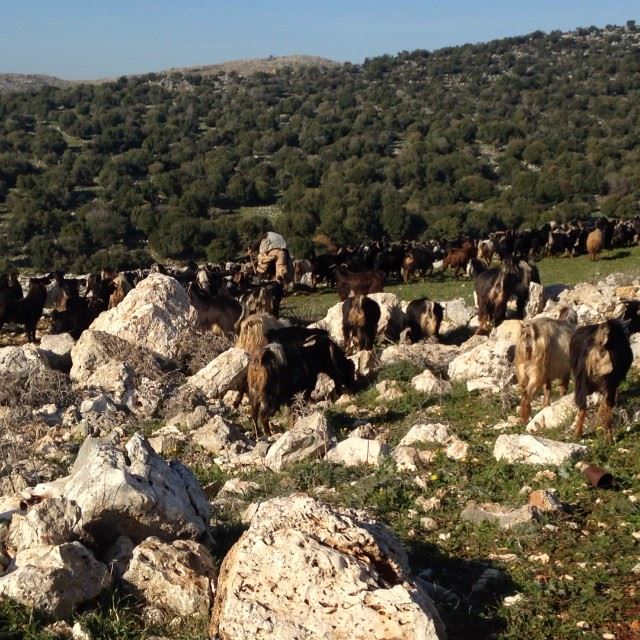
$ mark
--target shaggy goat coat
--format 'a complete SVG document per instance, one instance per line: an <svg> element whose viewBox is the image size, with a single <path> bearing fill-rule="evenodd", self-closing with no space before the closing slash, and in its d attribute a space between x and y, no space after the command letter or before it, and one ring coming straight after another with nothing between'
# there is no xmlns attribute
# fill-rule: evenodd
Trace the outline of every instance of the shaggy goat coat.
<svg viewBox="0 0 640 640"><path fill-rule="evenodd" d="M516 345L515 356L515 371L522 395L520 406L520 420L525 422L530 418L532 397L544 386L544 396L543 407L550 404L551 385L554 380L561 380L561 394L566 393L571 373L569 358L570 340L576 329L576 318L574 312L571 318L564 320L557 320L549 318L539 318L524 322Z"/></svg>
<svg viewBox="0 0 640 640"><path fill-rule="evenodd" d="M603 424L607 441L613 441L613 409L615 405L618 386L625 377L633 361L633 353L631 349L628 333L623 323L618 320L608 320L607 322L581 327L575 332L571 340L570 349L571 368L575 379L575 402L578 408L578 415L576 421L576 437L581 438L587 411L587 396L596 391L601 394L599 417Z"/></svg>

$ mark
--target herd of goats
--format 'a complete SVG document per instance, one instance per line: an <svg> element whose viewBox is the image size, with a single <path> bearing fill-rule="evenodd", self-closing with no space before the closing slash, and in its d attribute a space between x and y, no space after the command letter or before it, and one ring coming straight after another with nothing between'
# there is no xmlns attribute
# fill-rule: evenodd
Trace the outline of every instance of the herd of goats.
<svg viewBox="0 0 640 640"><path fill-rule="evenodd" d="M336 393L352 390L361 384L349 354L373 348L381 315L380 305L367 294L381 292L388 279L400 276L405 282L451 268L456 278L463 274L474 278L479 334L485 334L505 320L509 302L515 298L515 317L523 320L531 283L541 281L534 261L543 256L578 255L587 253L595 260L602 249L634 246L640 236L640 218L614 221L603 218L590 225L581 222L562 225L550 223L537 230L499 232L481 240L463 239L456 243L372 243L320 255L312 260L295 260L293 283L284 283L268 277L260 282L251 262L197 266L194 262L181 269L155 264L150 269L124 272L103 271L83 279L66 277L62 271L31 279L25 296L16 271L0 276L0 330L5 323L23 325L29 342L36 340L36 328L46 306L51 309L51 333L69 332L76 340L102 311L116 306L149 273L165 273L184 285L203 329L226 336L251 354L245 385L237 400L238 405L246 391L249 398L254 426L270 434L269 419L299 393L310 394L322 372L334 380ZM573 374L578 415L576 422L577 437L581 437L587 410L587 396L598 391L602 398L599 413L608 440L612 439L613 410L619 385L625 377L633 360L629 334L640 330L640 301L628 301L623 317L578 328L575 311L565 308L558 319L539 317L523 322L515 351L515 370L521 393L520 420L529 420L532 399L543 387L545 407L549 404L552 382L558 379L564 392ZM285 294L314 290L322 282L335 287L342 305L344 348L333 341L325 330L279 321L281 299ZM444 314L442 304L422 297L407 304L402 337L411 342L440 340L440 327Z"/></svg>

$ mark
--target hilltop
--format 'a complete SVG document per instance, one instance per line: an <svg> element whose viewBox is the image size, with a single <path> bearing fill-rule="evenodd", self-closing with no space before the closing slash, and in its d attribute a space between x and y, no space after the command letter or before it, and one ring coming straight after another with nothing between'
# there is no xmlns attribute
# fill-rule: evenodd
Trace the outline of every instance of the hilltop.
<svg viewBox="0 0 640 640"><path fill-rule="evenodd" d="M66 80L52 76L39 74L0 73L0 93L31 91L36 91L46 86L59 87L65 87L70 85L71 81Z"/></svg>
<svg viewBox="0 0 640 640"><path fill-rule="evenodd" d="M158 76L168 76L176 73L209 75L235 73L241 76L246 76L258 73L265 73L272 74L284 68L299 68L305 66L311 66L321 68L326 68L339 65L338 62L317 56L305 55L288 55L284 56L271 56L264 58L241 59L208 65L203 65L169 69L158 72ZM0 73L0 93L31 91L35 91L45 87L66 87L77 84L101 84L117 81L115 77L92 80L70 80L48 75L34 74ZM131 74L122 76L128 79L139 78L141 74Z"/></svg>

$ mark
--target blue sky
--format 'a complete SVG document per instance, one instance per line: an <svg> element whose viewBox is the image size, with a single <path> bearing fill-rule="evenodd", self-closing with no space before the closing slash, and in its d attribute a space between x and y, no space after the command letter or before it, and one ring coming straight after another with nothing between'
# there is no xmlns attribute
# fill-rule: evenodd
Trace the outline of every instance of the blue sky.
<svg viewBox="0 0 640 640"><path fill-rule="evenodd" d="M101 0L1 0L0 43L0 72L44 73L72 79L87 79L161 70L168 68L213 63L243 58L300 53L323 56L341 61L361 62L365 57L420 48L432 50L445 46L524 34L536 30L569 30L579 26L623 24L629 19L640 19L639 0L437 0L386 0L308 0Z"/></svg>

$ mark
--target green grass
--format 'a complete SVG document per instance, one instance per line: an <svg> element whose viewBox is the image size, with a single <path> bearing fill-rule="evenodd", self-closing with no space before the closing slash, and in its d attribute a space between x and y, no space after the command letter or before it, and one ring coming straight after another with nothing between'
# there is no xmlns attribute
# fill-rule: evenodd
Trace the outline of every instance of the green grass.
<svg viewBox="0 0 640 640"><path fill-rule="evenodd" d="M595 283L613 272L628 272L640 275L640 247L605 251L597 262L591 262L587 256L560 258L545 258L537 263L541 276L541 280L544 285L557 284L573 285L579 282ZM436 275L423 281L407 284L397 282L386 285L384 290L393 293L403 300L410 300L425 296L435 300L443 301L461 297L469 304L473 304L473 282L465 278L455 279L449 272L443 275ZM313 321L320 319L338 300L335 290L320 288L315 294L289 296L283 303L283 313L287 315Z"/></svg>
<svg viewBox="0 0 640 640"><path fill-rule="evenodd" d="M452 395L439 403L413 392L377 411L372 389L357 395L355 404L369 411L363 417L387 434L387 441L393 446L416 421L445 421L457 435L471 444L467 461L450 461L440 452L431 464L420 467L417 473L398 472L390 461L381 466L344 469L322 461L300 463L278 474L256 470L246 476L260 485L251 499L263 499L302 490L336 505L366 509L394 530L407 548L414 573L428 572L429 580L438 585L442 597L436 601L447 625L449 636L458 640L491 638L539 640L573 638L600 638L603 633L614 633L616 637L630 638L631 624L640 625L640 610L637 597L638 579L630 570L640 559L640 549L630 532L640 530L640 505L628 498L640 490L640 425L617 428L617 442L610 447L594 432L587 432L588 462L609 468L619 482L618 491L601 491L590 488L572 463L555 469L555 480L536 480L540 467L496 462L491 453L498 433L492 426L517 410L517 397L482 396L469 393L459 384ZM528 500L520 491L525 486L556 489L561 500L570 506L566 515L542 517L542 521L506 532L491 524L474 525L460 520L460 513L468 501L496 502L518 508ZM436 531L422 530L415 499L440 495L442 508L427 514L437 520ZM621 402L629 414L640 408L640 381L633 379L622 388ZM340 426L342 438L353 417L333 408L329 419ZM473 587L486 569L498 569L497 578L482 591ZM386 367L381 377L405 381L411 372L401 367ZM571 442L574 434L558 428L543 435ZM503 602L504 595L522 594L522 601L509 608ZM547 553L549 563L527 558ZM415 483L416 475L426 481L426 490ZM585 631L575 625L586 620L591 627ZM505 433L520 433L523 428L515 427ZM516 562L509 562L507 554L515 554Z"/></svg>

